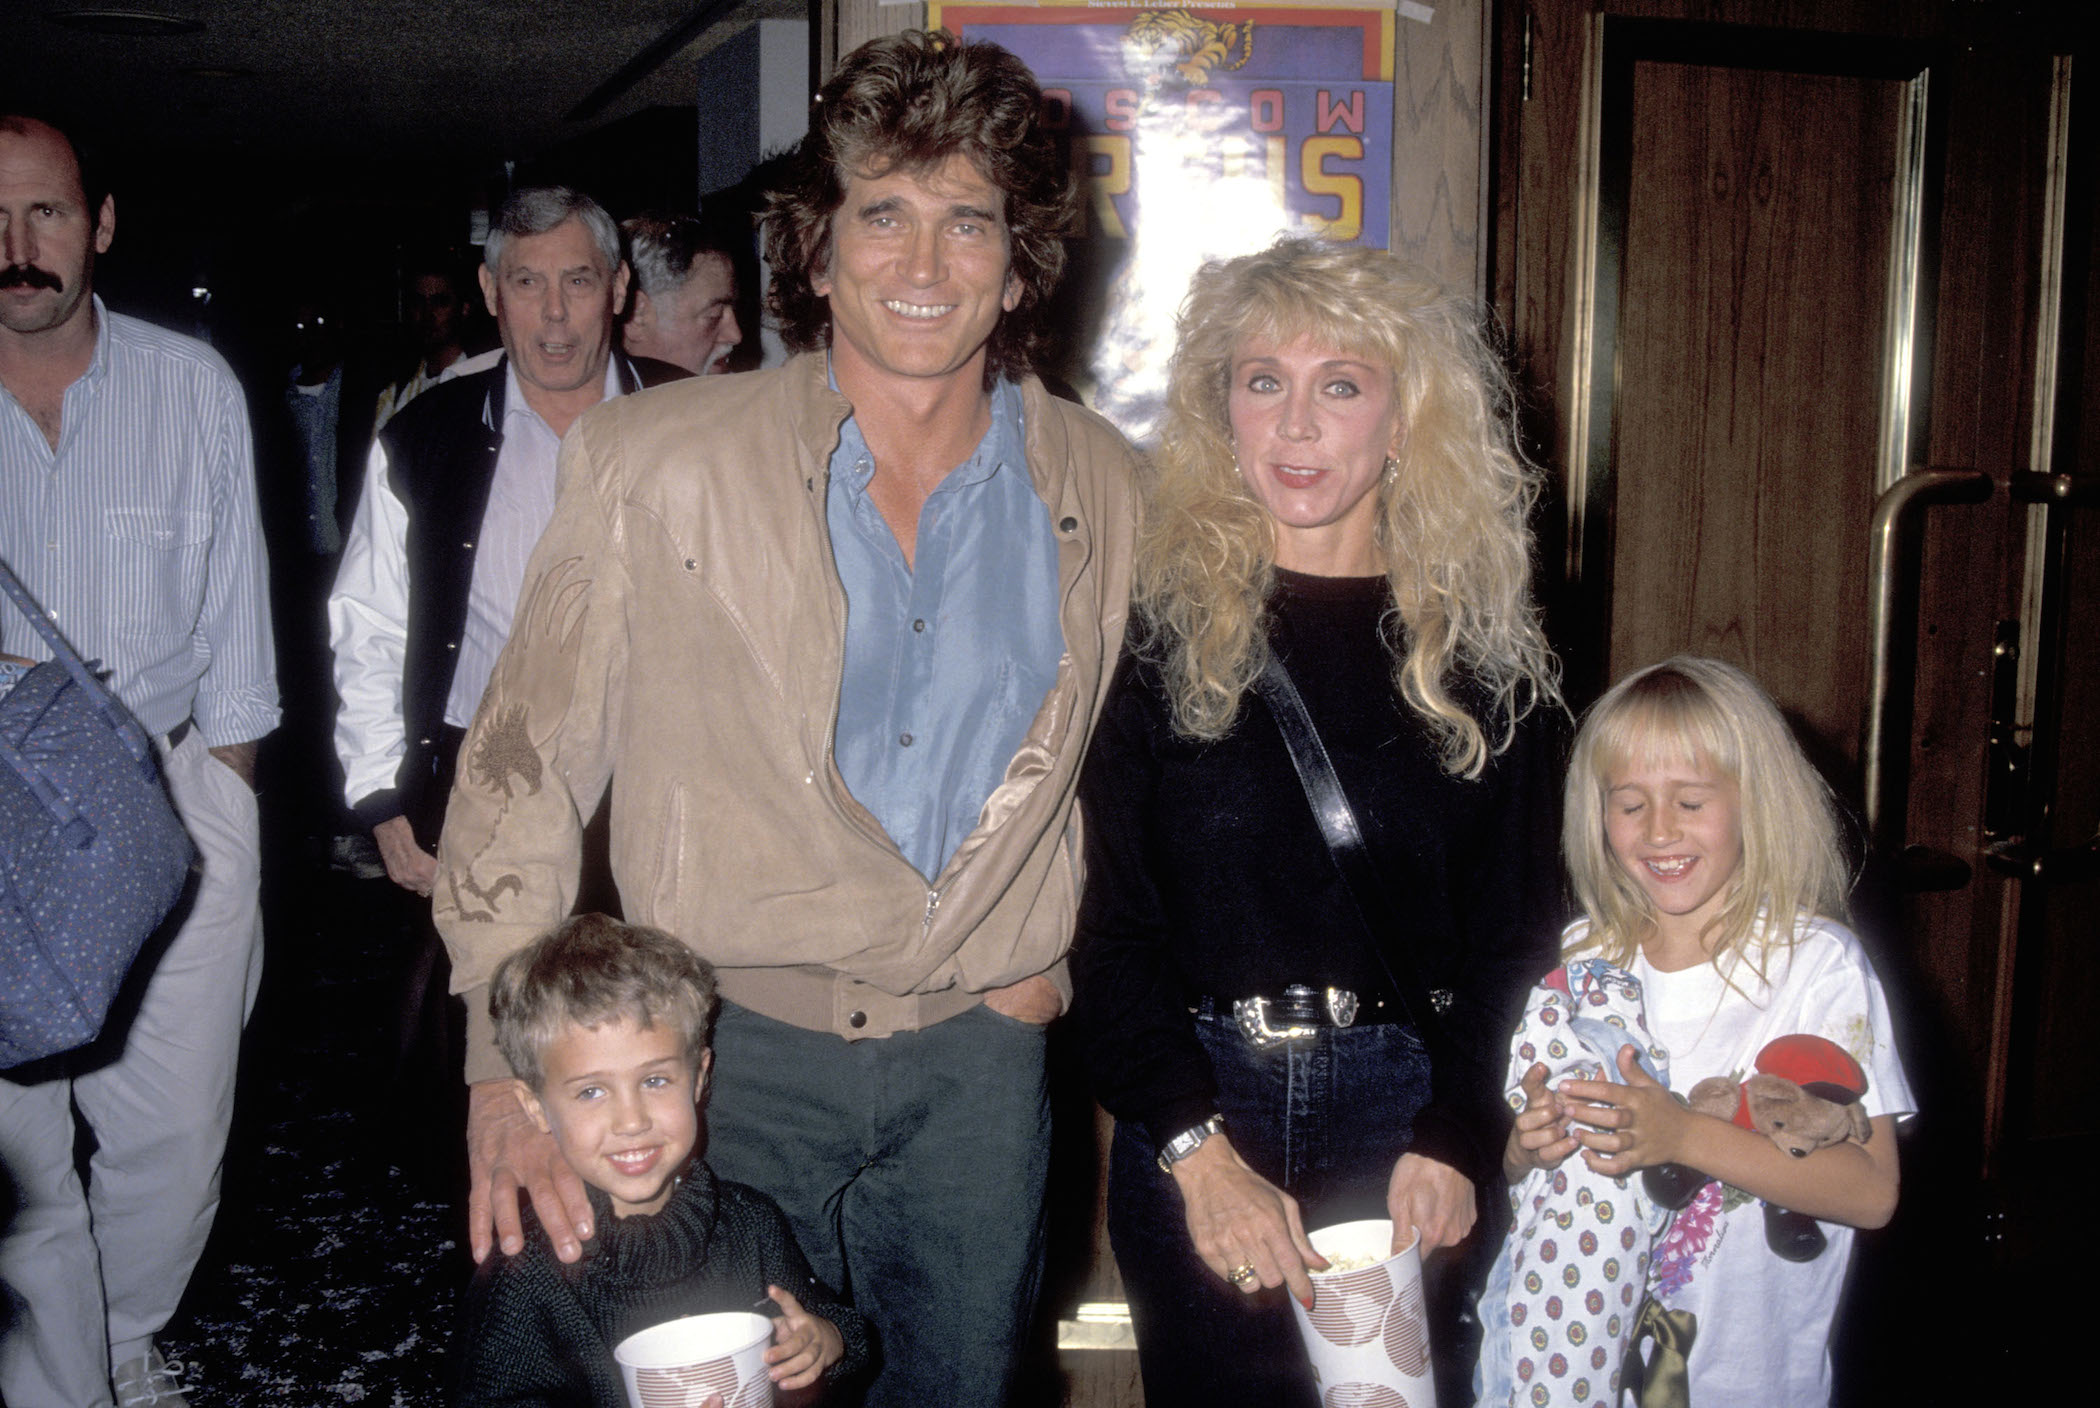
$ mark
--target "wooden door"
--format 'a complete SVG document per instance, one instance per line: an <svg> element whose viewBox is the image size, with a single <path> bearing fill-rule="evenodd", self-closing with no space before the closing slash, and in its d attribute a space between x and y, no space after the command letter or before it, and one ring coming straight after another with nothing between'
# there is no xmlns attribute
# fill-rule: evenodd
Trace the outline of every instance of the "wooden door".
<svg viewBox="0 0 2100 1408"><path fill-rule="evenodd" d="M2053 1210L2073 1206L2083 1171L2100 1162L2100 1085L2090 1079L2093 998L2100 993L2100 705L2093 693L2100 680L2100 276L2100 103L2064 80L2052 130L2063 263L2060 290L2044 288L2042 310L2062 319L2042 340L2058 357L2039 379L2041 396L2053 390L2056 410L2036 448L2037 472L2014 477L2014 498L2028 518L2023 614L1996 684L2012 726L1995 731L1990 766L1994 779L1984 819L1989 865L2008 880L2005 923L1994 994L1992 1067L1984 1106L1988 1244L2025 1287L2068 1290L2087 1275L2083 1236L2068 1235ZM2036 1295L2035 1343L2074 1344L2083 1336L2072 1296Z"/></svg>
<svg viewBox="0 0 2100 1408"><path fill-rule="evenodd" d="M2068 501L2046 511L2014 495L2083 497L2075 449L2093 438L2085 344L2091 181L2079 184L2069 36L2006 6L1738 0L1530 0L1501 13L1493 297L1506 320L1555 497L1546 516L1551 621L1578 705L1625 672L1681 650L1720 656L1749 668L1770 689L1873 843L1856 907L1888 986L1923 1114L1905 1133L1905 1202L1890 1233L1868 1239L1840 1339L1840 1394L1847 1402L1940 1401L2004 1353L1993 1317L2034 1300L2033 1272L2062 1239L2020 1190L2070 1152L2090 1153L2100 1100L2074 1085L2085 1011L2100 993L2087 853L2100 781L2082 679L2092 678L2097 523ZM1946 1321L1958 1286L1964 1337L1919 1354L1920 1327ZM2055 884L2020 876L2053 855Z"/></svg>

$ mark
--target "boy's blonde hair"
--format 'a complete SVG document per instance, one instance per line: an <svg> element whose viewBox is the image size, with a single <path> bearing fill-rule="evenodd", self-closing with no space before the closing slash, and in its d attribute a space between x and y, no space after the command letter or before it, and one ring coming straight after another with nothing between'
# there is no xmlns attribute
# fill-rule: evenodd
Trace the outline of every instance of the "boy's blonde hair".
<svg viewBox="0 0 2100 1408"><path fill-rule="evenodd" d="M1611 773L1628 765L1697 762L1727 776L1737 786L1742 858L1719 913L1701 936L1717 965L1725 953L1744 952L1762 914L1770 917L1764 950L1792 944L1795 916L1806 913L1843 920L1849 883L1831 790L1805 756L1775 705L1750 675L1709 657L1678 656L1625 677L1588 710L1577 736L1564 789L1564 851L1575 895L1590 924L1580 949L1627 967L1657 919L1651 901L1612 855L1604 827ZM1761 953L1747 953L1755 971L1765 976Z"/></svg>
<svg viewBox="0 0 2100 1408"><path fill-rule="evenodd" d="M569 1026L597 1027L626 1017L644 1029L663 1023L678 1035L689 1061L696 1065L708 1047L717 1004L713 967L678 940L658 929L627 924L596 913L574 916L501 962L492 977L488 1001L498 1044L514 1074L537 1091L543 1082L542 1053Z"/></svg>

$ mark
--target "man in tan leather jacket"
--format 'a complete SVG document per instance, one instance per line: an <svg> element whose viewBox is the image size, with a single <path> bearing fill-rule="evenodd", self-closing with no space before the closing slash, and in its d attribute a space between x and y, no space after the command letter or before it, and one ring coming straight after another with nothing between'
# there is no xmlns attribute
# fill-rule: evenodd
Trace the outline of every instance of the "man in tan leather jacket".
<svg viewBox="0 0 2100 1408"><path fill-rule="evenodd" d="M778 371L701 379L605 404L583 416L563 447L558 509L533 558L514 630L465 746L442 844L435 910L469 1006L473 1251L522 1246L515 1192L523 1185L559 1255L574 1260L600 1217L523 1114L490 1039L484 988L496 963L567 913L576 885L579 824L612 781L612 862L628 918L677 934L718 966L723 997L706 1156L719 1175L761 1187L785 1207L818 1275L852 1296L882 1340L869 1404L991 1404L1003 1399L1033 1309L1047 1150L1042 1027L1062 1009L1079 880L1075 777L1123 636L1134 512L1132 452L1105 421L1049 396L1029 374L1073 199L1026 67L1000 49L917 33L875 41L847 59L821 97L789 182L767 213L773 311L799 356ZM637 1120L616 1157L648 1159L652 1134Z"/></svg>

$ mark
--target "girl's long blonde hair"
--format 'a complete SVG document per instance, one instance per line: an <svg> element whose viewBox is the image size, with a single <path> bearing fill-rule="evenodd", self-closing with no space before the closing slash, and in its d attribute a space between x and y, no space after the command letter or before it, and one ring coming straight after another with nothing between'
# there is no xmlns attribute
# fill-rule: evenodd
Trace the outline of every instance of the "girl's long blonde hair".
<svg viewBox="0 0 2100 1408"><path fill-rule="evenodd" d="M1628 766L1694 762L1726 775L1737 787L1742 856L1721 910L1701 936L1717 967L1728 954L1745 953L1762 980L1765 954L1792 944L1798 914L1844 920L1849 883L1832 792L1801 749L1774 703L1748 674L1709 657L1678 656L1631 674L1614 685L1588 712L1577 735L1564 789L1564 851L1575 896L1590 924L1580 949L1627 967L1657 919L1650 899L1613 856L1606 836L1605 817L1612 774ZM1767 921L1764 942L1754 954L1747 947L1762 918Z"/></svg>
<svg viewBox="0 0 2100 1408"><path fill-rule="evenodd" d="M1396 690L1436 738L1447 773L1476 777L1532 707L1559 700L1557 670L1532 603L1529 516L1538 480L1514 443L1507 376L1480 332L1475 312L1416 265L1382 250L1287 237L1263 252L1202 267L1181 311L1159 448L1154 455L1135 567L1135 600L1163 666L1179 734L1213 740L1230 732L1246 692L1267 662L1266 611L1274 580L1275 529L1237 472L1227 405L1233 354L1251 336L1286 342L1301 336L1392 371L1404 435L1393 469L1381 480L1375 537L1396 606L1387 626ZM1468 676L1486 695L1478 720L1454 698L1453 685Z"/></svg>

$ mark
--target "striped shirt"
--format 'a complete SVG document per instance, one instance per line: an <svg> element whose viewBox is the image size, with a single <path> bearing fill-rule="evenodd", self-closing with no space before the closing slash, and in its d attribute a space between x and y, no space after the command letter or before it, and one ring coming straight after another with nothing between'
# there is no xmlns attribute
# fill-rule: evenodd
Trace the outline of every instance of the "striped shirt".
<svg viewBox="0 0 2100 1408"><path fill-rule="evenodd" d="M471 725L497 661L507 641L532 552L553 515L560 439L541 415L528 404L513 364L507 363L502 440L475 549L467 614L446 712L446 723L462 728ZM622 394L621 359L609 358L604 372L602 397L609 400Z"/></svg>
<svg viewBox="0 0 2100 1408"><path fill-rule="evenodd" d="M250 430L241 391L221 357L194 339L107 310L97 297L97 341L90 367L65 391L56 451L22 405L0 388L0 553L81 654L111 670L111 686L147 730L159 735L192 718L207 745L224 746L258 739L276 727L278 700ZM9 606L0 620L0 650L41 658L48 653L27 622Z"/></svg>

